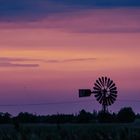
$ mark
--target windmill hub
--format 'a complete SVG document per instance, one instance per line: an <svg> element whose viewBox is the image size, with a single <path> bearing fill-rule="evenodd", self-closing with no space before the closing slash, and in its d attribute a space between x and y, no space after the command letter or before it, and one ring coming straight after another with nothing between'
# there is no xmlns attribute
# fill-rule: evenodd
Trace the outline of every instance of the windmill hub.
<svg viewBox="0 0 140 140"><path fill-rule="evenodd" d="M109 90L104 88L102 91L102 94L106 97L108 97L110 94Z"/></svg>
<svg viewBox="0 0 140 140"><path fill-rule="evenodd" d="M107 89L104 88L103 93L106 94L107 93Z"/></svg>

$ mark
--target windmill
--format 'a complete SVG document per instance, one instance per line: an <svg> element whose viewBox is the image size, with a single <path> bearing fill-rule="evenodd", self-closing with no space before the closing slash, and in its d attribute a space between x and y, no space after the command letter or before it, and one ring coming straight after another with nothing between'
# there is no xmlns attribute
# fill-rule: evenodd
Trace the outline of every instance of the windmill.
<svg viewBox="0 0 140 140"><path fill-rule="evenodd" d="M89 89L79 89L79 97L86 97L92 95L90 94L94 94L94 95L96 99L102 106L103 111L105 112L107 111L107 107L111 105L116 101L117 95L117 88L114 82L109 78L105 77L102 77L98 78L94 84L93 91L92 91Z"/></svg>

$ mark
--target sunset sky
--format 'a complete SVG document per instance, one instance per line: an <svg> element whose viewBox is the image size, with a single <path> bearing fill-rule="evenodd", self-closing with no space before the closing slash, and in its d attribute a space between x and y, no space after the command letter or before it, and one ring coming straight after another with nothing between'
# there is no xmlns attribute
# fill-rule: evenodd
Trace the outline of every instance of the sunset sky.
<svg viewBox="0 0 140 140"><path fill-rule="evenodd" d="M41 114L58 113L75 113L82 109L92 112L93 109L101 109L101 107L95 100L94 96L83 99L79 99L78 94L78 88L88 88L92 89L96 79L101 76L107 76L114 80L118 89L118 100L109 109L113 111L117 111L124 106L131 106L136 112L140 112L139 105L140 107L140 2L136 0L69 0L0 0L0 112L8 112L14 114L24 111ZM26 105L24 104L41 104L46 102L46 105Z"/></svg>

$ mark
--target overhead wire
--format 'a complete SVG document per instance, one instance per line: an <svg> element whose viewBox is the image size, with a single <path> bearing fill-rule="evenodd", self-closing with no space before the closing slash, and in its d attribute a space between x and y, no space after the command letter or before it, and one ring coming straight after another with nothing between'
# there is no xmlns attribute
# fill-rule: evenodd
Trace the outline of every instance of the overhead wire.
<svg viewBox="0 0 140 140"><path fill-rule="evenodd" d="M51 102L46 102L34 103L30 103L16 104L0 104L0 107L9 107L24 106L43 106L52 105L67 104L75 104L87 102L92 102L97 100L94 99L90 99L86 100L80 100L66 101ZM136 99L138 100L132 99L119 99L116 101L123 102L140 102L140 100Z"/></svg>

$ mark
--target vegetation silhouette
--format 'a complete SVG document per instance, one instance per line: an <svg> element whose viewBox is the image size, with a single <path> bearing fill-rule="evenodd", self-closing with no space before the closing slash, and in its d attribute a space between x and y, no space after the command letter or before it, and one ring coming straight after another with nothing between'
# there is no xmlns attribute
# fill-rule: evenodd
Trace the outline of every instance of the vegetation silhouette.
<svg viewBox="0 0 140 140"><path fill-rule="evenodd" d="M134 122L136 116L134 112L131 107L125 107L123 108L118 112L117 117L118 121L122 123L125 123Z"/></svg>
<svg viewBox="0 0 140 140"><path fill-rule="evenodd" d="M0 113L0 120L1 124L6 124L0 126L0 139L5 140L39 140L37 139L46 140L81 140L93 140L91 139L98 140L123 140L121 139L128 140L139 140L140 136L140 127L138 127L138 122L136 126L135 118L136 119L140 119L140 114L135 114L131 107L124 107L117 113L104 112L103 110L98 112L94 110L93 113L87 112L85 110L81 110L78 114L60 114L58 113L54 115L39 115L26 112L22 112L15 116L14 117L8 113ZM135 123L130 123L133 122Z"/></svg>
<svg viewBox="0 0 140 140"><path fill-rule="evenodd" d="M101 110L98 114L97 118L98 122L103 123L111 123L115 122L116 124L117 120L116 118L118 118L115 116L118 116L114 113L112 113L112 114L106 111L107 112L102 111Z"/></svg>
<svg viewBox="0 0 140 140"><path fill-rule="evenodd" d="M18 130L19 128L19 124L22 123L42 123L55 124L76 123L119 123L117 122L126 123L134 122L136 118L140 118L140 114L135 114L132 108L130 107L124 107L123 109L122 107L118 113L113 113L101 111L98 112L94 110L93 113L87 112L85 110L81 110L78 114L59 114L59 113L52 115L39 115L26 112L22 112L15 116L14 117L8 113L0 113L0 124L6 124L13 123L16 129Z"/></svg>

